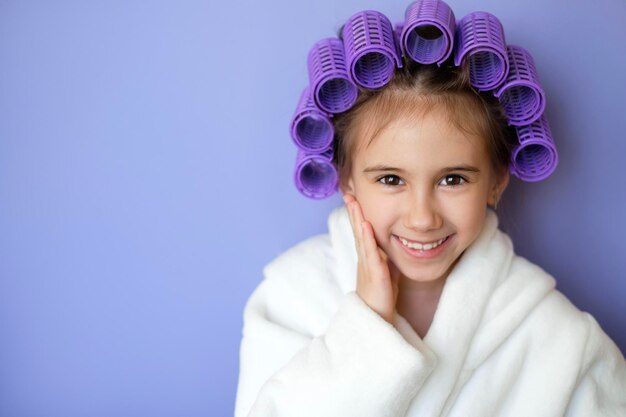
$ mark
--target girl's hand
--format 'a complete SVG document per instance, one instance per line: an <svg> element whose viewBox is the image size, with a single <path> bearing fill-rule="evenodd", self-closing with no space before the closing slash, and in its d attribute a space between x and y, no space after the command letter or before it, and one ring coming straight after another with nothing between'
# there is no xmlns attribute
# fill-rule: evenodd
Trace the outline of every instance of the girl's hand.
<svg viewBox="0 0 626 417"><path fill-rule="evenodd" d="M396 305L398 294L398 282L400 273L396 266L389 260L387 254L377 244L372 226L369 222L364 219L360 205L353 195L345 194L343 198L348 210L357 250L358 258L357 287L356 292L365 303L387 321L393 325L396 314Z"/></svg>

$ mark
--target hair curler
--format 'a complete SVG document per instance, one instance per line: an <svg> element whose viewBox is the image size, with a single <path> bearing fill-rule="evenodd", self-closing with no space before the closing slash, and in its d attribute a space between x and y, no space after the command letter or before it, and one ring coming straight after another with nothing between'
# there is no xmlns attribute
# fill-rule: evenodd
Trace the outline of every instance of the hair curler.
<svg viewBox="0 0 626 417"><path fill-rule="evenodd" d="M495 16L487 12L472 12L461 19L457 24L455 56L455 65L460 66L465 59L469 59L470 71L470 81L473 86L481 91L491 90L499 86L505 79L509 70L509 65L503 26Z"/></svg>
<svg viewBox="0 0 626 417"><path fill-rule="evenodd" d="M346 57L346 63L351 77L354 82L364 88L373 89L386 85L393 77L396 67L402 67L401 54L391 22L384 14L371 10L366 10L357 13L350 17L343 27L342 35Z"/></svg>
<svg viewBox="0 0 626 417"><path fill-rule="evenodd" d="M320 109L328 113L340 113L352 107L356 101L358 94L358 89L351 79L347 71L343 42L337 38L324 38L313 45L309 52L307 60L308 65L309 83L312 89L313 97L316 104Z"/></svg>
<svg viewBox="0 0 626 417"><path fill-rule="evenodd" d="M533 58L527 50L515 45L506 45L503 26L495 16L487 12L472 12L456 22L451 8L441 0L416 0L407 7L404 20L392 25L388 18L380 12L367 10L354 14L339 30L339 37L325 38L314 44L307 57L309 84L302 92L290 125L291 136L298 149L294 178L297 189L308 198L321 199L330 196L339 190L337 166L332 154L337 145L333 119L335 114L345 112L355 105L361 91L382 87L391 81L397 68L402 68L404 62L440 66L449 61L456 67L468 64L470 83L475 92L488 92L497 98L506 115L507 123L516 129L518 144L513 150L508 171L523 181L539 181L551 175L558 163L558 155L544 111L546 106L545 94L540 84Z"/></svg>
<svg viewBox="0 0 626 417"><path fill-rule="evenodd" d="M338 175L337 170L332 161L334 148L330 147L321 153L308 153L299 148L297 153L294 180L296 187L301 193L307 197L315 199L323 199L337 192L338 190Z"/></svg>
<svg viewBox="0 0 626 417"><path fill-rule="evenodd" d="M510 172L522 180L532 182L543 180L552 174L558 164L558 156L546 115L544 113L538 120L531 124L526 126L516 127L518 138L520 144L512 151L510 166Z"/></svg>
<svg viewBox="0 0 626 417"><path fill-rule="evenodd" d="M334 128L330 118L333 115L328 115L321 111L314 103L310 88L308 85L302 92L295 112L292 118L290 129L291 136L294 142L300 149L310 152L315 152L322 151L331 145L334 137Z"/></svg>
<svg viewBox="0 0 626 417"><path fill-rule="evenodd" d="M431 64L436 62L439 67L449 56L453 49L456 24L454 13L447 4L439 0L417 0L408 6L405 12L405 22L400 37L400 44L405 54L414 61L423 64Z"/></svg>
<svg viewBox="0 0 626 417"><path fill-rule="evenodd" d="M404 21L399 21L394 24L394 37L396 44L400 46L399 47L400 58L403 58L405 55L404 49L399 45L401 45L401 41L400 36L403 30L404 25Z"/></svg>
<svg viewBox="0 0 626 417"><path fill-rule="evenodd" d="M529 52L525 49L516 45L508 45L507 50L510 67L508 75L504 83L494 93L504 108L510 125L519 126L528 125L538 120L545 110L546 102L544 91L540 84L534 60Z"/></svg>

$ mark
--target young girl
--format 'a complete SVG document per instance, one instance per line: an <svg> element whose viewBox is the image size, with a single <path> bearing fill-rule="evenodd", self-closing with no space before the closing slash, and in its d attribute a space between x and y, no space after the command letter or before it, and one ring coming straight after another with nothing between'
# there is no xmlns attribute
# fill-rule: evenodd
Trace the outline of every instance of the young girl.
<svg viewBox="0 0 626 417"><path fill-rule="evenodd" d="M509 182L509 160L518 140L507 123L501 103L490 93L479 92L470 84L469 65L418 65L404 57L402 66L382 89L361 90L354 106L333 118L335 163L345 204L329 213L328 233L311 237L283 253L264 268L264 279L246 302L235 417L461 416L552 417L626 416L626 364L623 355L590 314L578 310L555 286L555 279L538 266L515 254L511 239L499 229L495 208Z"/></svg>

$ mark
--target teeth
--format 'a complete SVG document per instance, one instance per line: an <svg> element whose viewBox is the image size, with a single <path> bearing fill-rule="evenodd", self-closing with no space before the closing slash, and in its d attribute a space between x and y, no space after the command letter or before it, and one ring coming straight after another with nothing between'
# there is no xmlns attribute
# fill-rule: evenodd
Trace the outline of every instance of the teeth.
<svg viewBox="0 0 626 417"><path fill-rule="evenodd" d="M399 237L399 238L404 245L412 249L425 250L425 251L433 249L440 245L447 238L443 238L435 242L429 243L423 245L419 243L412 243L401 237Z"/></svg>

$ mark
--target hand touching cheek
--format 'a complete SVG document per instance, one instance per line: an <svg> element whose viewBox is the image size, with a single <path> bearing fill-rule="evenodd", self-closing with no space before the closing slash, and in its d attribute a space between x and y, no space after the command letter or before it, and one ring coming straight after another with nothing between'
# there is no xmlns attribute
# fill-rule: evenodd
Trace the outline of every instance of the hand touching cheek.
<svg viewBox="0 0 626 417"><path fill-rule="evenodd" d="M393 325L396 313L396 303L398 295L398 284L400 273L396 266L390 261L387 254L377 244L372 226L368 221L364 219L361 207L355 197L349 194L344 194L344 201L347 207L354 236L358 256L357 279L357 287L356 292L365 303L387 321Z"/></svg>

